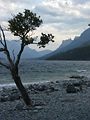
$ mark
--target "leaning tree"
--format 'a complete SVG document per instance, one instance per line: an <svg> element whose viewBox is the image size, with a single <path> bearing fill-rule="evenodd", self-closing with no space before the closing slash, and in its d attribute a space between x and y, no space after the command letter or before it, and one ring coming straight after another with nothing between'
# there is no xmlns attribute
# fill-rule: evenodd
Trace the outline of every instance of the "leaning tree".
<svg viewBox="0 0 90 120"><path fill-rule="evenodd" d="M33 31L37 29L42 23L42 19L34 13L29 10L25 9L23 13L19 13L15 16L13 16L13 18L8 21L9 25L8 29L12 32L14 36L18 36L20 39L20 51L18 52L16 58L15 56L13 61L13 57L12 59L10 52L8 48L7 43L4 32L3 28L0 25L0 44L3 46L0 48L0 52L2 52L6 55L8 62L8 64L4 63L2 62L4 61L0 61L0 65L1 65L8 69L9 71L10 69L10 72L14 81L22 96L22 98L27 106L31 106L32 104L32 102L26 90L21 81L21 79L19 73L19 67L20 59L25 47L30 44L35 44L39 46L39 48L44 47L51 41L52 42L54 42L53 38L55 37L51 34L47 34L41 33L41 35L39 41L34 38L36 37L32 37L32 35Z"/></svg>

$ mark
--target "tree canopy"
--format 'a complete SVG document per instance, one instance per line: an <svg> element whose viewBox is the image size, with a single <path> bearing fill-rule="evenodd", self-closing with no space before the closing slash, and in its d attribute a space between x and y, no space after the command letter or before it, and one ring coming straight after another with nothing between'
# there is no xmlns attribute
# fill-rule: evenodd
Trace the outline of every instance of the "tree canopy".
<svg viewBox="0 0 90 120"><path fill-rule="evenodd" d="M55 37L51 34L45 35L47 34L41 33L40 41L36 43L34 38L32 38L32 32L43 23L42 18L41 20L40 16L37 16L36 13L34 13L29 10L25 9L23 13L18 13L15 17L14 15L12 19L8 21L9 23L9 27L10 31L15 35L13 36L19 36L21 40L22 40L24 45L32 44L36 44L40 47L45 47L46 43L47 45L49 41L50 41L54 42L53 38ZM31 32L31 34L27 34L30 32Z"/></svg>

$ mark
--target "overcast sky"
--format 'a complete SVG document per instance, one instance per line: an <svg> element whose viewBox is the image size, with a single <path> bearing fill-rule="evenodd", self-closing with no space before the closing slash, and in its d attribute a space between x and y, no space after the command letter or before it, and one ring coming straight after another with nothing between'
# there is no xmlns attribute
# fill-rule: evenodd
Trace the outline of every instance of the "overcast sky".
<svg viewBox="0 0 90 120"><path fill-rule="evenodd" d="M7 21L11 18L13 14L18 14L16 13L24 11L24 9L29 9L34 12L38 14L36 15L40 15L43 21L43 25L39 28L37 34L38 34L41 32L48 33L52 33L55 37L55 43L51 44L46 47L48 50L48 48L53 50L57 48L61 43L61 41L66 39L73 38L76 36L80 35L84 30L88 28L88 23L90 23L90 0L0 0L0 23L3 27L7 26ZM5 32L7 39L15 39L9 32ZM36 49L38 48L36 47L35 47Z"/></svg>

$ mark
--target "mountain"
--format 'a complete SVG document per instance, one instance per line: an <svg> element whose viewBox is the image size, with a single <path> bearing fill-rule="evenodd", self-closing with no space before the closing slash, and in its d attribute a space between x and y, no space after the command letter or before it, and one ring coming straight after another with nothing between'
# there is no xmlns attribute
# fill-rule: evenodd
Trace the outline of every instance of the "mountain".
<svg viewBox="0 0 90 120"><path fill-rule="evenodd" d="M33 49L32 49L27 46L27 48L26 46L23 52L21 57L24 58L37 58L50 53L52 51L50 50L37 51ZM13 52L15 56L17 56L17 52L18 53L20 49L20 45L19 41L17 41L11 40L13 41L7 40L6 43L7 41L7 45L11 55L13 58ZM0 58L4 58L6 56L4 54L0 53ZM2 47L1 44L0 47Z"/></svg>
<svg viewBox="0 0 90 120"><path fill-rule="evenodd" d="M46 60L90 60L90 45L86 46L75 48L66 52L56 54L51 57L50 57Z"/></svg>
<svg viewBox="0 0 90 120"><path fill-rule="evenodd" d="M83 46L88 43L89 45L90 43L90 28L88 28L88 29L81 33L82 34L78 37L75 37L73 41L74 42L70 42L72 43L70 44L66 47L64 48L64 52L68 50L69 50L79 47Z"/></svg>
<svg viewBox="0 0 90 120"><path fill-rule="evenodd" d="M69 45L72 41L71 39L66 39L68 40L63 40L62 43L59 48L58 48L54 51L49 54L45 54L47 55L41 57L40 59L47 59L47 58L52 56L58 53L63 51L65 47Z"/></svg>
<svg viewBox="0 0 90 120"><path fill-rule="evenodd" d="M64 40L58 49L51 53L41 58L44 59L56 59L54 60L58 59L56 60L60 59L59 56L62 56L63 53L66 57L66 53L67 54L70 52L74 53L73 52L73 50L77 51L75 50L80 48L81 51L81 47L83 50L83 46L84 47L88 48L86 47L90 45L90 28L87 29L83 32L82 32L80 36L74 38L74 40L71 40L71 39L64 41L66 40ZM59 57L56 57L57 56Z"/></svg>
<svg viewBox="0 0 90 120"><path fill-rule="evenodd" d="M68 40L63 40L61 45L60 46L57 50L61 50L62 49L68 45L72 42L72 39L66 39Z"/></svg>

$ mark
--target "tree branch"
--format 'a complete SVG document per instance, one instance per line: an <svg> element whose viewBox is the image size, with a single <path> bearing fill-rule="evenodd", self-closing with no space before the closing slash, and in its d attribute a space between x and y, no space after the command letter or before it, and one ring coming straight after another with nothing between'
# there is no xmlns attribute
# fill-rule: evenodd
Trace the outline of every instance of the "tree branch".
<svg viewBox="0 0 90 120"><path fill-rule="evenodd" d="M0 48L0 52L4 52L6 50L4 48Z"/></svg>
<svg viewBox="0 0 90 120"><path fill-rule="evenodd" d="M32 44L36 44L37 45L39 43L29 43Z"/></svg>
<svg viewBox="0 0 90 120"><path fill-rule="evenodd" d="M1 43L3 47L5 47L4 43L2 41L2 37L0 32L0 43Z"/></svg>
<svg viewBox="0 0 90 120"><path fill-rule="evenodd" d="M20 61L21 55L23 51L25 46L23 41L22 40L21 47L21 48L17 56L16 63L15 61L15 66L18 67Z"/></svg>
<svg viewBox="0 0 90 120"><path fill-rule="evenodd" d="M2 37L1 37L1 40L0 43L2 44L4 48L3 48L5 52L4 53L5 53L10 64L13 65L13 62L10 56L10 54L7 47L7 43L6 43L5 35L4 32L1 26L0 26L0 29L2 33L2 36L3 36L3 40ZM3 43L2 40L5 42ZM0 35L1 36L1 35Z"/></svg>
<svg viewBox="0 0 90 120"><path fill-rule="evenodd" d="M30 29L28 29L25 34L24 36L26 36L30 31ZM32 30L30 35L29 33L29 36L32 36L34 34Z"/></svg>
<svg viewBox="0 0 90 120"><path fill-rule="evenodd" d="M5 47L4 45L4 47L7 49L7 45L4 32L1 26L0 27L3 37Z"/></svg>

